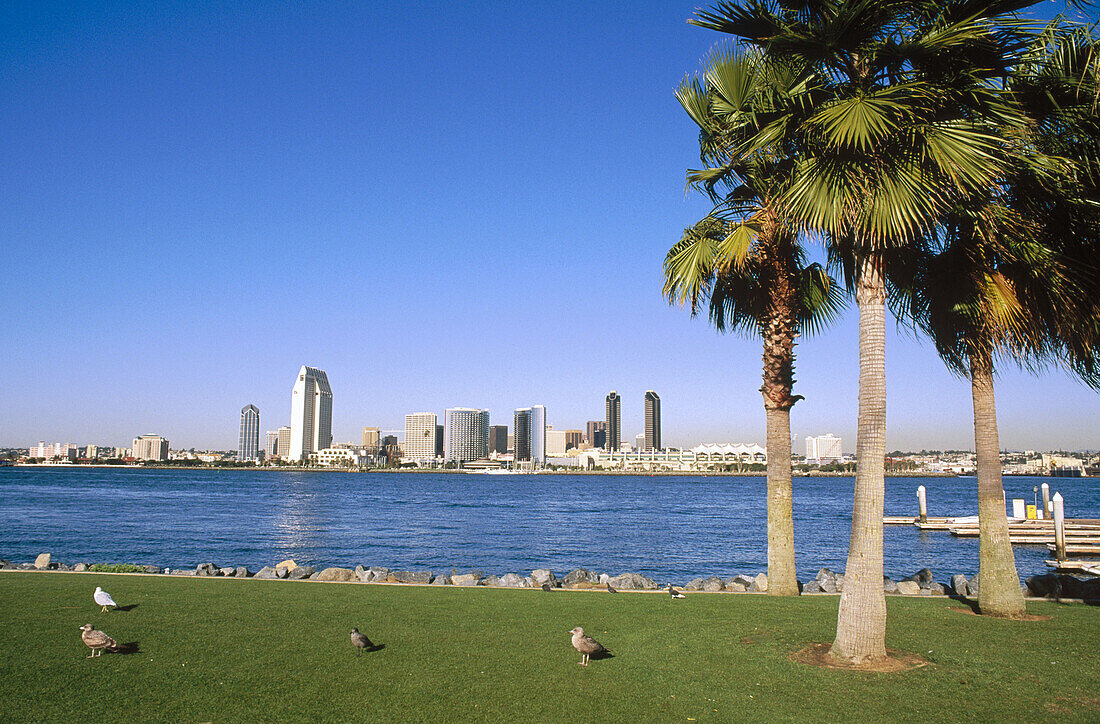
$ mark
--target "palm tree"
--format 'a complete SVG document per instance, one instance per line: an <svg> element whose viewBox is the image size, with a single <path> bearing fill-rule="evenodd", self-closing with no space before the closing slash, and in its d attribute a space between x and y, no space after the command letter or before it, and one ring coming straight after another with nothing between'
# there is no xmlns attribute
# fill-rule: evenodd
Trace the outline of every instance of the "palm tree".
<svg viewBox="0 0 1100 724"><path fill-rule="evenodd" d="M882 585L885 430L885 265L888 251L912 244L932 227L952 196L986 188L997 175L996 139L989 129L1012 120L992 80L1001 75L1018 39L999 18L1027 3L911 0L741 0L696 13L694 24L738 36L761 48L769 62L807 69L808 81L800 98L786 107L786 118L773 120L753 145L774 144L776 135L787 133L795 150L791 180L779 202L779 211L788 222L824 233L836 256L849 260L859 312L859 387L856 478L849 554L831 656L850 665L867 665L885 658L886 607Z"/></svg>
<svg viewBox="0 0 1100 724"><path fill-rule="evenodd" d="M763 341L763 397L766 414L767 480L768 594L798 596L794 546L790 408L802 397L792 394L795 340L803 329L812 331L834 317L840 303L839 291L819 264L807 264L795 233L777 215L774 199L782 191L784 157L780 148L768 148L753 154L739 153L745 141L760 131L759 120L773 111L775 94L787 94L798 78L762 64L760 53L715 50L706 63L703 86L697 80L685 81L677 91L677 98L700 128L701 160L713 167L689 173L689 180L706 191L716 203L716 210L687 230L666 257L664 290L671 303L689 303L693 317L703 306L709 306L710 319L718 330L757 334ZM729 191L723 198L714 191L721 182Z"/></svg>

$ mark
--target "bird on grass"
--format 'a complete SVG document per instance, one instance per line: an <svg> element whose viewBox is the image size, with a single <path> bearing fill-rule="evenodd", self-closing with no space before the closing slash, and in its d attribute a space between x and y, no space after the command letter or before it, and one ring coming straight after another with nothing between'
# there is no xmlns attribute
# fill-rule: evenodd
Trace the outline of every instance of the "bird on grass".
<svg viewBox="0 0 1100 724"><path fill-rule="evenodd" d="M541 589L546 592L552 592L552 588L548 582L541 585Z"/></svg>
<svg viewBox="0 0 1100 724"><path fill-rule="evenodd" d="M117 605L109 593L102 590L102 588L97 586L93 595L94 602L101 606L101 612L108 612L108 606L118 607Z"/></svg>
<svg viewBox="0 0 1100 724"><path fill-rule="evenodd" d="M590 636L584 634L583 628L577 627L568 632L572 634L572 644L575 649L582 654L582 659L580 665L587 666L590 656L607 653L607 649L601 644Z"/></svg>
<svg viewBox="0 0 1100 724"><path fill-rule="evenodd" d="M672 598L675 599L685 598L684 594L683 594L678 590L674 588L672 584L668 584L668 590Z"/></svg>
<svg viewBox="0 0 1100 724"><path fill-rule="evenodd" d="M606 583L606 588L609 593L616 593L618 592L610 583Z"/></svg>
<svg viewBox="0 0 1100 724"><path fill-rule="evenodd" d="M92 655L86 658L101 656L103 650L112 651L117 651L119 648L115 640L102 631L96 629L90 623L80 627L82 640L92 651Z"/></svg>
<svg viewBox="0 0 1100 724"><path fill-rule="evenodd" d="M357 652L361 654L364 649L373 649L374 646L367 636L359 632L357 628L351 628L350 638L351 642L359 651Z"/></svg>

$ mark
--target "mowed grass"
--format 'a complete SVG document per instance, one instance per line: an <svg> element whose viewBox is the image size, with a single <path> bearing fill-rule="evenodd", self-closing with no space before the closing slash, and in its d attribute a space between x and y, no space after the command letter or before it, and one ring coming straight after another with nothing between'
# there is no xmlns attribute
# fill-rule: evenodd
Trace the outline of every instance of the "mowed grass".
<svg viewBox="0 0 1100 724"><path fill-rule="evenodd" d="M863 673L816 668L792 661L789 655L812 643L832 641L838 598L830 596L778 599L756 595L691 595L677 602L661 594L485 589L82 574L4 572L0 577L0 721L338 722L343 721L723 721L796 719L810 721L1100 721L1100 607L1029 602L1028 612L1051 617L1034 623L994 620L961 613L962 604L948 600L889 598L888 647L924 656L931 664L901 673ZM89 621L122 643L137 642L139 653L88 659L77 628ZM582 668L566 632L581 625L615 655ZM384 649L358 656L347 635L354 625ZM103 586L126 611L99 612L91 597L95 585Z"/></svg>

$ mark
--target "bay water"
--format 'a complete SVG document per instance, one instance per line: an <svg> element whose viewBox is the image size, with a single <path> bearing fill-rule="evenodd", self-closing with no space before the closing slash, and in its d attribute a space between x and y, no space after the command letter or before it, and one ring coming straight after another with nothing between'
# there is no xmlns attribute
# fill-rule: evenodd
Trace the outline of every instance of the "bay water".
<svg viewBox="0 0 1100 724"><path fill-rule="evenodd" d="M238 469L208 470L123 468L0 468L0 557L17 562L31 561L43 551L64 562L129 562L190 569L203 562L257 568L289 558L315 567L369 565L436 572L525 573L547 567L560 576L578 566L614 574L631 571L679 585L699 576L766 572L766 482L763 477L610 475L292 472ZM794 482L795 539L799 580L810 580L822 566L842 573L847 555L853 496L853 478L795 477ZM954 573L975 574L978 566L978 541L906 526L885 527L885 572L896 580L928 566L942 582ZM886 514L916 515L916 487L927 487L930 516L976 515L976 480L971 477L891 477L886 480ZM1033 488L1045 482L1064 496L1067 517L1100 518L1100 487L1095 479L1005 477L1006 497L1034 502ZM1046 572L1047 548L1035 545L1014 547L1020 577Z"/></svg>

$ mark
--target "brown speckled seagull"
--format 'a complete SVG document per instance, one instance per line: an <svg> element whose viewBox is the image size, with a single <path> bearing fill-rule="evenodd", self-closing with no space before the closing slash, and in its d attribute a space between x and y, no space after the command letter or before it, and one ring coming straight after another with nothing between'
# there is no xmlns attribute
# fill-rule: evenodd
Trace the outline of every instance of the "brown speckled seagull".
<svg viewBox="0 0 1100 724"><path fill-rule="evenodd" d="M351 642L358 650L358 653L361 654L363 650L373 648L374 646L367 636L359 632L357 628L351 628L350 638Z"/></svg>
<svg viewBox="0 0 1100 724"><path fill-rule="evenodd" d="M102 631L96 629L90 623L80 627L82 640L92 651L92 655L86 658L96 657L101 655L103 650L114 651L118 650L118 646L115 640Z"/></svg>
<svg viewBox="0 0 1100 724"><path fill-rule="evenodd" d="M606 648L593 638L584 634L582 627L577 627L568 632L572 634L572 644L575 649L582 654L582 659L580 665L587 666L590 656L597 655L607 652Z"/></svg>

